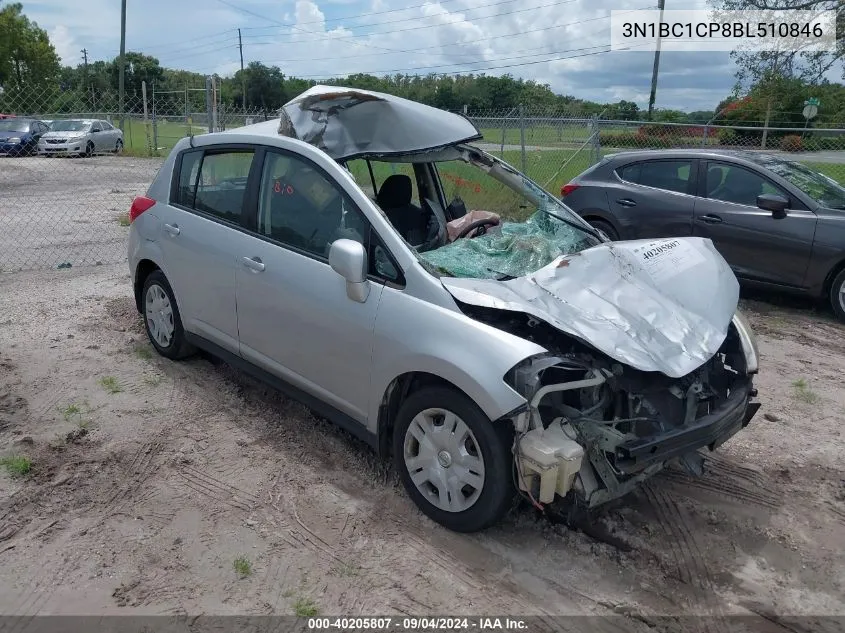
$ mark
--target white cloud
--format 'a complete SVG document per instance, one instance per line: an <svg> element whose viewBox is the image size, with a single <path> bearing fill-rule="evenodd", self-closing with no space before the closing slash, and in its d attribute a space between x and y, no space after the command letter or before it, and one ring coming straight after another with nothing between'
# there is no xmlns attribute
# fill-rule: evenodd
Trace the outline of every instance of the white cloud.
<svg viewBox="0 0 845 633"><path fill-rule="evenodd" d="M68 28L61 23L52 28L48 33L50 40L64 65L76 65L79 61L81 50Z"/></svg>

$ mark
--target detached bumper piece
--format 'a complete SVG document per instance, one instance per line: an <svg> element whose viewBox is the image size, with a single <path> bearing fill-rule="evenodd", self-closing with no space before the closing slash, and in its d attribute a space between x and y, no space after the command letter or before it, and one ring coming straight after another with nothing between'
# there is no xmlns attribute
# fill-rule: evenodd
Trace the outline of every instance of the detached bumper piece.
<svg viewBox="0 0 845 633"><path fill-rule="evenodd" d="M728 398L719 409L684 426L650 436L638 438L620 445L616 449L614 465L618 472L628 475L636 473L653 464L668 461L704 447L714 450L747 425L761 405L750 401L756 394L749 377L741 377L734 382Z"/></svg>

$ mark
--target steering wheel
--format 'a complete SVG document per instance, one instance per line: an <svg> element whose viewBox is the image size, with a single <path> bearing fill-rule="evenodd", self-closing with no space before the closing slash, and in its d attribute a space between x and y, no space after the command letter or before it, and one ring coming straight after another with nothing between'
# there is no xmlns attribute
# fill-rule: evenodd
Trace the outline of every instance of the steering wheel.
<svg viewBox="0 0 845 633"><path fill-rule="evenodd" d="M480 227L495 226L499 224L500 220L497 218L483 218L474 221L462 229L460 233L456 236L455 240L463 238L475 229ZM486 233L486 228L479 233L482 234Z"/></svg>

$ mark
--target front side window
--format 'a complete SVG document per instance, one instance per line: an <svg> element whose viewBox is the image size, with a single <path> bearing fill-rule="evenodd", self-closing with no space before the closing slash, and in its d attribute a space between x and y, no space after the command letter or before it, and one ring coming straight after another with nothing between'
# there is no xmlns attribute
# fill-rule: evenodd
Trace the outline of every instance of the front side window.
<svg viewBox="0 0 845 633"><path fill-rule="evenodd" d="M789 196L760 175L751 170L737 165L722 163L710 163L707 171L706 184L707 198L736 204L757 207L757 196L764 194L779 195L789 200Z"/></svg>
<svg viewBox="0 0 845 633"><path fill-rule="evenodd" d="M336 182L331 179L313 164L293 155L268 152L263 168L259 201L257 232L284 244L320 257L328 257L329 248L334 239L347 238L366 245L369 227L367 221Z"/></svg>
<svg viewBox="0 0 845 633"><path fill-rule="evenodd" d="M625 181L668 191L680 193L690 193L690 179L692 172L692 162L688 160L660 160L658 161L648 161L630 164L618 169L619 176Z"/></svg>

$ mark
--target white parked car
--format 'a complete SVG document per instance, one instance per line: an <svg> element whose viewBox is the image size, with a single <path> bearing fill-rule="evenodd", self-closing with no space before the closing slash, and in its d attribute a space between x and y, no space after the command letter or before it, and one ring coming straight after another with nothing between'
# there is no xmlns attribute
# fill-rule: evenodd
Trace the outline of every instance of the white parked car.
<svg viewBox="0 0 845 633"><path fill-rule="evenodd" d="M53 120L50 131L43 135L38 144L38 152L43 155L50 154L81 155L90 156L96 153L113 151L120 152L124 144L122 131L112 126L109 122L102 120L80 119L68 119L66 120Z"/></svg>

